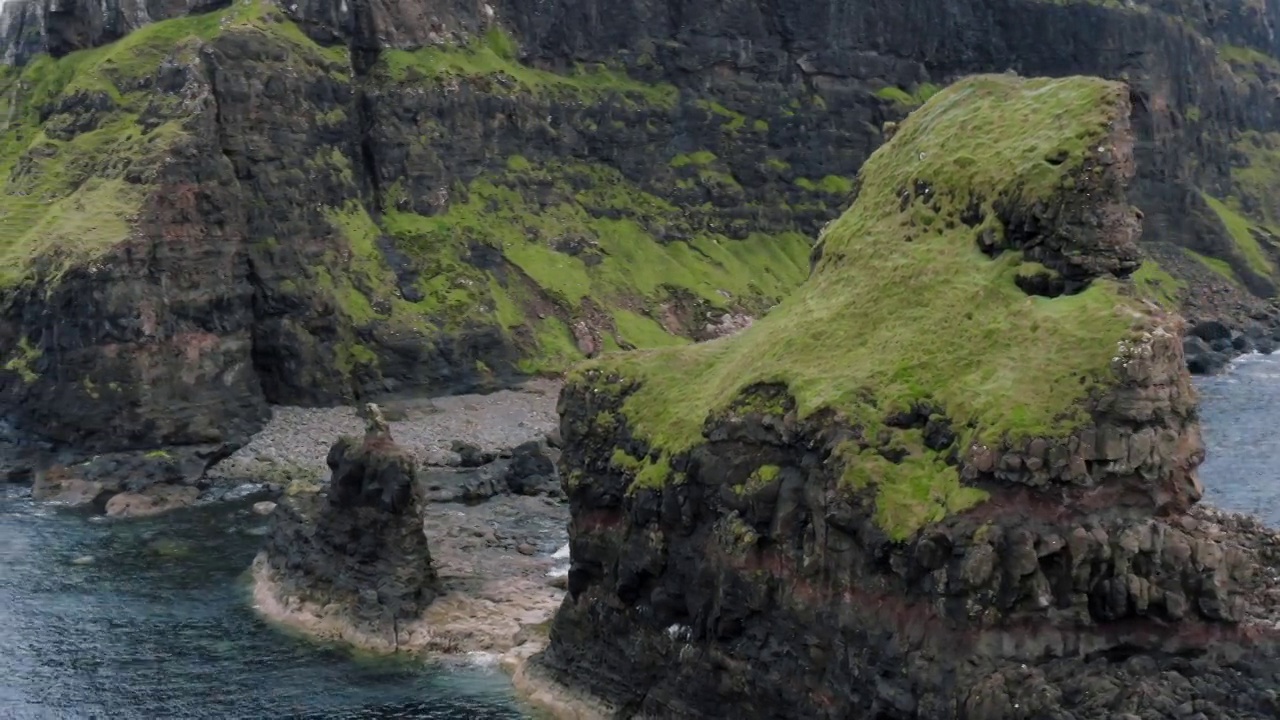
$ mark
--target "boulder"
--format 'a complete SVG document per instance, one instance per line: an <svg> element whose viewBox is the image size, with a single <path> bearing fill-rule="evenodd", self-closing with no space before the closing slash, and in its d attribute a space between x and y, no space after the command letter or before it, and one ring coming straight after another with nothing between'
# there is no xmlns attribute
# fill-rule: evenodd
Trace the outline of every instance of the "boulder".
<svg viewBox="0 0 1280 720"><path fill-rule="evenodd" d="M511 461L506 474L505 480L510 492L521 495L555 495L560 493L560 484L558 472L547 448L537 441L530 441L520 445L513 449Z"/></svg>
<svg viewBox="0 0 1280 720"><path fill-rule="evenodd" d="M1208 342L1212 342L1218 340L1232 340L1233 331L1222 322L1217 320L1203 320L1194 324L1190 330L1189 335L1196 337Z"/></svg>
<svg viewBox="0 0 1280 720"><path fill-rule="evenodd" d="M137 492L123 492L112 496L105 504L105 514L114 517L148 517L194 504L200 494L198 488L189 486L159 485Z"/></svg>

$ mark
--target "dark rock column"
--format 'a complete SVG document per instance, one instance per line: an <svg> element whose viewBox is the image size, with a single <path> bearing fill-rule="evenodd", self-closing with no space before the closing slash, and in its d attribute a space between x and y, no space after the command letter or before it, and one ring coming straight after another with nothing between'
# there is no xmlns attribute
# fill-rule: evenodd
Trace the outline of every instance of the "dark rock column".
<svg viewBox="0 0 1280 720"><path fill-rule="evenodd" d="M374 422L363 440L344 436L333 445L326 460L332 472L331 484L322 492L285 497L274 512L264 556L281 600L313 603L322 608L337 607L343 623L366 635L396 634L399 623L417 618L437 596L436 575L423 525L414 459L394 442L383 424Z"/></svg>

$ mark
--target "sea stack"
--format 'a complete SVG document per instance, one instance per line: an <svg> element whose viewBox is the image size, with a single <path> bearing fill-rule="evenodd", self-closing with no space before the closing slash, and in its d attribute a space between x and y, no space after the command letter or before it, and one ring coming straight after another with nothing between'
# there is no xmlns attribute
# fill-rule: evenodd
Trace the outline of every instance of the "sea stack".
<svg viewBox="0 0 1280 720"><path fill-rule="evenodd" d="M531 659L521 681L565 686L629 717L926 718L1056 718L1271 717L1276 711L1274 645L1257 639L1274 628L1274 604L1262 600L1277 553L1269 533L1200 509L1196 468L1205 455L1176 312L1142 296L1130 277L1140 266L1140 217L1124 193L1135 171L1128 87L1094 77L1025 78L1008 74L971 76L940 92L908 117L860 169L852 206L822 233L808 282L772 312L738 335L693 346L604 356L574 371L561 395L564 476L572 510L570 592L552 623L549 647Z"/></svg>
<svg viewBox="0 0 1280 720"><path fill-rule="evenodd" d="M369 423L364 438L342 437L332 446L326 459L333 476L326 488L286 494L271 515L266 547L254 562L255 600L264 614L297 626L319 637L338 639L369 649L394 650L406 639L401 637L437 596L436 575L423 526L422 505L413 457L395 443L378 407L369 403L362 414Z"/></svg>

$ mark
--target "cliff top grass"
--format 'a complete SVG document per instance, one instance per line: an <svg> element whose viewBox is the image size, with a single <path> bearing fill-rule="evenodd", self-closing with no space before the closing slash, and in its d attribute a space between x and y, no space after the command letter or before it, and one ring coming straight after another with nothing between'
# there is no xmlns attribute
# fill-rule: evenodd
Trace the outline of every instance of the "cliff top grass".
<svg viewBox="0 0 1280 720"><path fill-rule="evenodd" d="M381 71L394 81L401 82L414 79L414 75L427 78L504 76L516 87L532 93L555 92L568 93L589 99L612 95L634 98L649 106L668 108L674 106L678 98L678 90L670 84L647 84L630 77L623 70L599 65L575 65L570 73L557 73L523 64L517 58L518 47L515 40L498 28L491 28L482 36L465 47L429 47L416 50L386 50L380 56Z"/></svg>
<svg viewBox="0 0 1280 720"><path fill-rule="evenodd" d="M875 424L891 410L925 398L941 404L956 425L974 423L979 440L1065 434L1088 420L1083 401L1094 387L1112 377L1111 364L1119 343L1131 333L1140 304L1121 292L1120 280L1098 279L1084 292L1052 299L1024 294L1013 281L1024 259L1014 251L992 259L980 252L974 237L983 230L1002 231L992 209L995 200L1030 202L1051 198L1084 163L1087 153L1106 143L1114 120L1128 113L1124 86L1095 78L1027 79L1002 75L969 77L941 91L905 120L894 138L875 152L860 171L861 188L854 205L824 232L824 256L810 279L772 312L739 335L693 346L659 349L603 358L578 367L572 378L594 368L641 383L622 408L635 433L663 453L680 452L700 443L703 420L754 383L783 383L795 397L802 416L829 407L855 423ZM919 180L929 183L940 200L935 214L919 201L904 209L899 197ZM972 229L958 220L971 196L987 208L984 224Z"/></svg>
<svg viewBox="0 0 1280 720"><path fill-rule="evenodd" d="M189 54L197 42L234 29L268 33L331 72L345 66L345 49L325 50L309 40L273 8L258 0L240 0L224 10L148 24L114 43L53 58L41 55L23 67L0 69L0 288L27 280L34 259L56 257L60 267L91 261L98 254L128 239L134 216L140 211L151 189L147 182L185 132L178 98L172 98L171 118L156 127L143 128L138 117L163 97L147 90L147 78L155 74L167 58ZM91 96L108 98L106 102L84 100Z"/></svg>

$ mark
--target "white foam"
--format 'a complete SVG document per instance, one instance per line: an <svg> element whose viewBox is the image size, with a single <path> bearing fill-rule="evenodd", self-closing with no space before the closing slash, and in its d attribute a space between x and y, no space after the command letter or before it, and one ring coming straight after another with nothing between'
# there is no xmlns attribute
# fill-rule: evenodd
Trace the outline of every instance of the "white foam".
<svg viewBox="0 0 1280 720"><path fill-rule="evenodd" d="M567 543L550 556L554 559L570 559L570 545Z"/></svg>
<svg viewBox="0 0 1280 720"><path fill-rule="evenodd" d="M482 651L470 651L465 654L465 660L467 664L479 667L493 667L497 665L501 656L497 653Z"/></svg>

